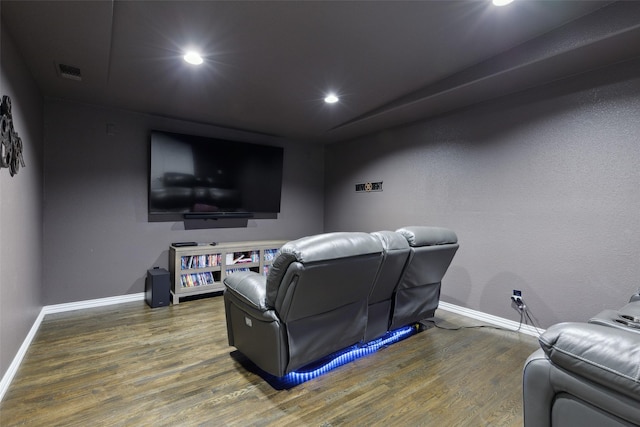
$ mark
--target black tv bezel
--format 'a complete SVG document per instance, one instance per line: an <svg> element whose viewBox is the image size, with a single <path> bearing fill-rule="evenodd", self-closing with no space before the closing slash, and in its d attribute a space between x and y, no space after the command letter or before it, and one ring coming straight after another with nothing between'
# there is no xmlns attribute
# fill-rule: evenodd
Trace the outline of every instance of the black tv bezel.
<svg viewBox="0 0 640 427"><path fill-rule="evenodd" d="M284 160L284 147L277 145L254 142L249 141L245 139L238 140L170 131L155 129L149 131L148 147L147 182L147 214L148 222L177 222L181 221L188 222L192 225L199 220L214 220L215 223L221 223L212 227L224 226L225 220L231 224L237 225L244 220L245 227L248 219L276 219L281 209ZM213 143L217 142L238 144L245 147L246 150L251 150L252 147L269 147L280 151L281 165L280 174L280 196L277 211L257 211L253 212L247 211L192 212L153 212L151 208L151 165L153 141L153 133L165 134L201 140L209 140Z"/></svg>
<svg viewBox="0 0 640 427"><path fill-rule="evenodd" d="M251 212L191 212L187 213L183 213L183 219L213 219L236 218L254 218L255 214Z"/></svg>

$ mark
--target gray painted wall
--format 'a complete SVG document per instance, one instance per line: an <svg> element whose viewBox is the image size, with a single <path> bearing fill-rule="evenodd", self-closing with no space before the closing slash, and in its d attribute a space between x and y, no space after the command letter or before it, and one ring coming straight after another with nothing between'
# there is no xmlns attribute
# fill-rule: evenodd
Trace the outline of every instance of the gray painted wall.
<svg viewBox="0 0 640 427"><path fill-rule="evenodd" d="M600 70L454 113L327 148L326 167L325 231L395 229L403 225L421 224L449 227L457 232L461 246L444 280L441 300L517 321L521 317L510 305L511 290L520 289L529 308L544 328L558 321L583 321L605 308L621 307L640 284L640 66L640 60ZM355 182L383 181L383 192L361 194L354 191Z"/></svg>
<svg viewBox="0 0 640 427"><path fill-rule="evenodd" d="M0 95L9 95L12 101L12 113L14 127L23 142L23 157L27 166L11 177L7 168L0 169L0 378L4 375L41 310L42 254L42 98L13 43L10 36L2 29L0 40Z"/></svg>
<svg viewBox="0 0 640 427"><path fill-rule="evenodd" d="M44 248L44 301L46 305L142 292L147 269L157 266L168 268L168 249L171 242L180 241L216 242L270 239L291 239L323 231L324 176L323 148L255 137L250 141L285 146L281 212L276 219L249 220L247 228L185 230L183 222L147 222L147 190L149 131L155 129L222 138L242 138L246 135L215 127L52 99L45 99L45 203L44 216L45 231ZM107 125L113 125L115 136L107 135Z"/></svg>

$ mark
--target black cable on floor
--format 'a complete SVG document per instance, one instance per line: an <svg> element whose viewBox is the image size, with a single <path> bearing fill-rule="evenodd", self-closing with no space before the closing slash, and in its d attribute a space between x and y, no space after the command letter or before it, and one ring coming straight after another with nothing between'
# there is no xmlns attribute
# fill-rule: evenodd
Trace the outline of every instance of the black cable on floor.
<svg viewBox="0 0 640 427"><path fill-rule="evenodd" d="M423 322L430 322L436 327L440 329L455 331L465 329L483 328L487 328L507 331L510 332L519 332L522 323L521 319L520 326L515 330L506 328L492 325L481 325L459 326L450 328L439 325L433 318L428 318L430 319L425 319L419 322L421 325L426 326Z"/></svg>

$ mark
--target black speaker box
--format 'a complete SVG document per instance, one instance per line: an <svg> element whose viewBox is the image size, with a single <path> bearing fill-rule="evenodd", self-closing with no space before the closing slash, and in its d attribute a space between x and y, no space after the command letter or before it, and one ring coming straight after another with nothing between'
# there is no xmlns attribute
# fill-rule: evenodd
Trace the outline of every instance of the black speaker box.
<svg viewBox="0 0 640 427"><path fill-rule="evenodd" d="M148 270L145 282L145 299L148 305L152 308L168 306L170 302L170 276L168 270L161 268L156 268Z"/></svg>

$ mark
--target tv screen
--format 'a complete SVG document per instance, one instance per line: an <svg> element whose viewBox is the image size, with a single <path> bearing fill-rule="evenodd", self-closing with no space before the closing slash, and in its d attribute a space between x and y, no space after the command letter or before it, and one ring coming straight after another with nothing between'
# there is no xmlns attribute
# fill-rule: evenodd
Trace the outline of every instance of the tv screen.
<svg viewBox="0 0 640 427"><path fill-rule="evenodd" d="M177 215L186 218L251 217L255 213L280 213L283 159L283 148L279 147L158 131L151 131L148 210L150 220L176 220Z"/></svg>

